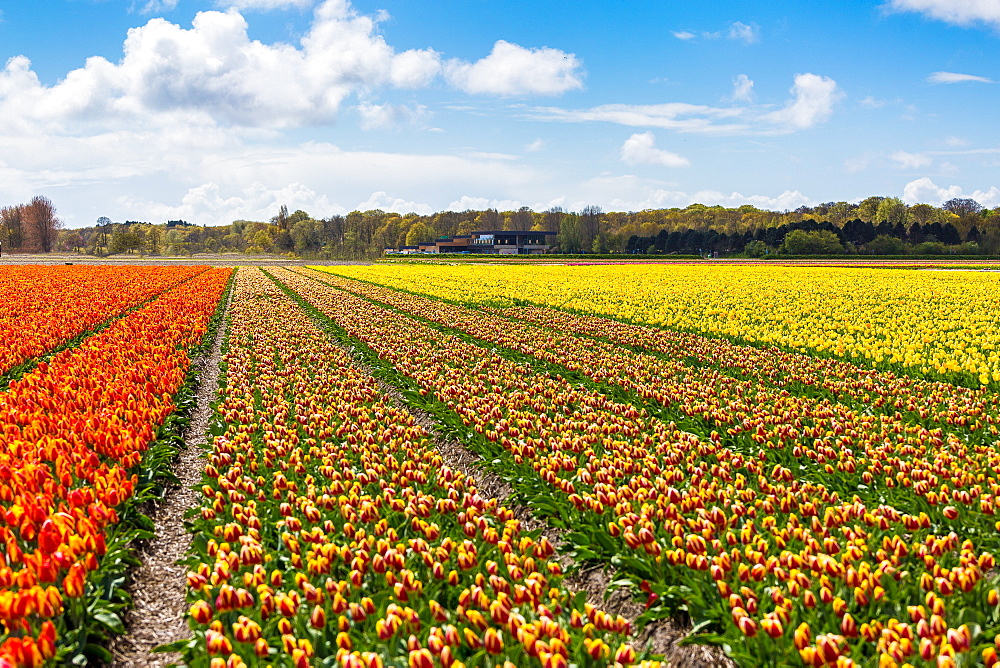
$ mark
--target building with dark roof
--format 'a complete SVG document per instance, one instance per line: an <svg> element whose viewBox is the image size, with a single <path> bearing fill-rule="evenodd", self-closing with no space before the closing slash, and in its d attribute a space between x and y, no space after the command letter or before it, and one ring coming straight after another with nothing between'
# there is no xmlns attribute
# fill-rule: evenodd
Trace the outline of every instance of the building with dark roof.
<svg viewBox="0 0 1000 668"><path fill-rule="evenodd" d="M385 249L385 254L442 253L496 254L544 254L549 248L545 238L557 234L550 231L477 231L467 235L446 236L432 241L419 243L415 246L405 246L398 249Z"/></svg>

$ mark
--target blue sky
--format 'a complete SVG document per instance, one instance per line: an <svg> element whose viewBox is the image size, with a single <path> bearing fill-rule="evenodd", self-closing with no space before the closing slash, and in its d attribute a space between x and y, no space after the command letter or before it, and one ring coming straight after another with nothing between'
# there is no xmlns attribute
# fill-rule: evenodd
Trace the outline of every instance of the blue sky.
<svg viewBox="0 0 1000 668"><path fill-rule="evenodd" d="M281 204L319 216L373 208L403 212L494 207L635 210L703 203L782 209L880 194L936 204L959 195L1000 207L1000 107L1000 2L993 0L889 0L885 2L522 2L382 0L57 0L46 2L0 1L0 206L48 195L69 227L93 224L97 217L159 221L176 218L212 225L273 216Z"/></svg>

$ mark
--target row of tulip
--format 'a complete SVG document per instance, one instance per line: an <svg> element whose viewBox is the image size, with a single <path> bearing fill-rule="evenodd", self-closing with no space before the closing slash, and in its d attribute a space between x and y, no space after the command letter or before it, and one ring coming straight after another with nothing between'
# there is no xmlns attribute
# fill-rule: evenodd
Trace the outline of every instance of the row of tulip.
<svg viewBox="0 0 1000 668"><path fill-rule="evenodd" d="M612 317L657 326L836 356L879 368L898 369L906 374L960 379L963 383L1000 386L1000 315L995 274L980 272L944 272L858 268L705 265L685 266L673 265L640 267L616 266L571 267L525 266L405 266L337 267L337 274L440 297L483 304L511 304L523 302Z"/></svg>
<svg viewBox="0 0 1000 668"><path fill-rule="evenodd" d="M947 414L950 432L931 430L896 413L866 413L829 400L791 395L787 392L723 374L711 367L689 367L678 361L629 350L618 345L508 319L482 311L335 276L323 275L317 279L462 332L490 345L498 345L585 375L595 382L619 386L632 395L672 409L672 415L704 420L703 436L718 428L727 444L750 457L765 453L759 472L767 465L797 466L827 476L830 488L853 491L863 484L865 500L882 499L904 509L927 501L932 522L950 524L961 514L964 536L977 539L983 547L1000 550L995 513L1000 502L1000 453L991 439L969 439L963 424L969 416L952 408ZM985 436L995 440L997 418L984 414Z"/></svg>
<svg viewBox="0 0 1000 668"><path fill-rule="evenodd" d="M124 555L116 524L139 484L143 454L156 439L158 429L174 409L173 397L184 386L190 360L186 351L203 339L231 271L197 269L193 277L71 348L67 348L12 383L0 398L0 574L0 665L39 666L47 662L81 663L94 648L85 647L92 631L121 625L114 613L98 600L114 594L115 582L106 587L105 574L120 571Z"/></svg>
<svg viewBox="0 0 1000 668"><path fill-rule="evenodd" d="M197 267L32 266L14 265L0 268L0 294L4 294L4 307L0 317L0 378L53 349L89 332L105 321L149 300L182 281L190 278L202 270Z"/></svg>
<svg viewBox="0 0 1000 668"><path fill-rule="evenodd" d="M797 393L828 397L834 400L848 401L876 411L908 413L913 419L954 426L962 422L971 430L997 423L1000 401L997 394L985 388L974 389L900 375L889 371L871 369L833 358L824 358L767 347L758 347L734 343L730 340L624 322L605 317L570 313L551 308L522 306L489 310L504 317L607 341L703 366L713 366L727 373Z"/></svg>
<svg viewBox="0 0 1000 668"><path fill-rule="evenodd" d="M651 617L684 606L701 629L715 630L702 639L725 644L744 665L785 665L796 651L804 665L853 665L877 662L883 667L931 660L945 666L972 654L994 663L993 637L1000 631L1000 602L995 587L995 557L961 535L961 523L935 524L919 507L897 508L858 496L843 500L823 483L839 474L800 480L787 466L762 471L759 460L724 446L717 434L701 440L652 418L645 411L503 357L395 311L287 270L275 274L378 356L378 362L416 383L426 400L457 417L451 427L466 434L540 508L557 515L576 530L566 537L584 548L578 554L613 558L618 567L640 579Z"/></svg>
<svg viewBox="0 0 1000 668"><path fill-rule="evenodd" d="M358 367L261 269L241 269L236 278L224 364L226 382L204 478L202 507L194 522L197 533L187 576L193 639L174 645L190 666L445 666L597 666L635 663L635 651L623 642L630 629L628 622L591 606L565 589L551 543L524 529L512 511L480 495L473 480L445 464L423 427L379 391L376 380Z"/></svg>

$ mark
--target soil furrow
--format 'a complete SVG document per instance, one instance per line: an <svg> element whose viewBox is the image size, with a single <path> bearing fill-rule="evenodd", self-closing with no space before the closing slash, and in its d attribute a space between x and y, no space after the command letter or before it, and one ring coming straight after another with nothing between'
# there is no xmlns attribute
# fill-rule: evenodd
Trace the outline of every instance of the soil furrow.
<svg viewBox="0 0 1000 668"><path fill-rule="evenodd" d="M211 405L216 398L220 372L220 363L232 297L230 290L223 316L210 351L194 363L199 367L196 405L192 411L189 424L184 434L185 446L174 461L173 470L179 481L169 487L161 500L145 511L155 523L155 538L138 545L138 556L142 564L133 571L128 589L134 603L125 616L126 634L112 639L108 647L115 656L112 668L151 667L160 668L179 661L179 654L155 654L151 651L159 645L182 640L190 635L186 620L186 569L176 563L185 556L192 538L184 526L184 512L199 505L199 493L191 488L201 481L204 468L204 445L213 411Z"/></svg>

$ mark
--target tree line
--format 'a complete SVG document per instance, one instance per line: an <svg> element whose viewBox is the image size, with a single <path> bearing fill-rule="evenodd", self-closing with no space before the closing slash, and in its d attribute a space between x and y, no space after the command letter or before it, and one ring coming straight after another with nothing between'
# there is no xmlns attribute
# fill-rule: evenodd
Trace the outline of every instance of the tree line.
<svg viewBox="0 0 1000 668"><path fill-rule="evenodd" d="M750 206L726 207L695 204L686 207L625 212L605 212L593 205L574 213L557 207L539 213L525 207L506 212L494 209L439 212L427 215L390 213L379 210L357 211L318 219L301 210L291 212L283 205L269 221L238 220L228 225L208 227L182 220L155 223L140 221L115 222L104 216L93 226L66 231L51 225L46 233L38 233L39 214L24 214L24 206L3 208L0 242L5 250L43 250L43 238L49 239L48 249L102 255L125 253L157 255L189 255L197 253L271 253L315 259L368 259L380 256L383 250L481 230L550 231L550 251L563 253L744 254L860 253L871 254L935 253L1000 254L1000 207L988 209L971 199L955 198L938 207L926 204L908 205L895 197L871 197L856 203L832 202L780 212ZM8 226L8 219L22 222Z"/></svg>
<svg viewBox="0 0 1000 668"><path fill-rule="evenodd" d="M43 196L36 196L28 204L19 204L0 208L0 251L17 252L50 252L55 249L59 232L63 225L62 221L56 216L56 210L51 200Z"/></svg>

